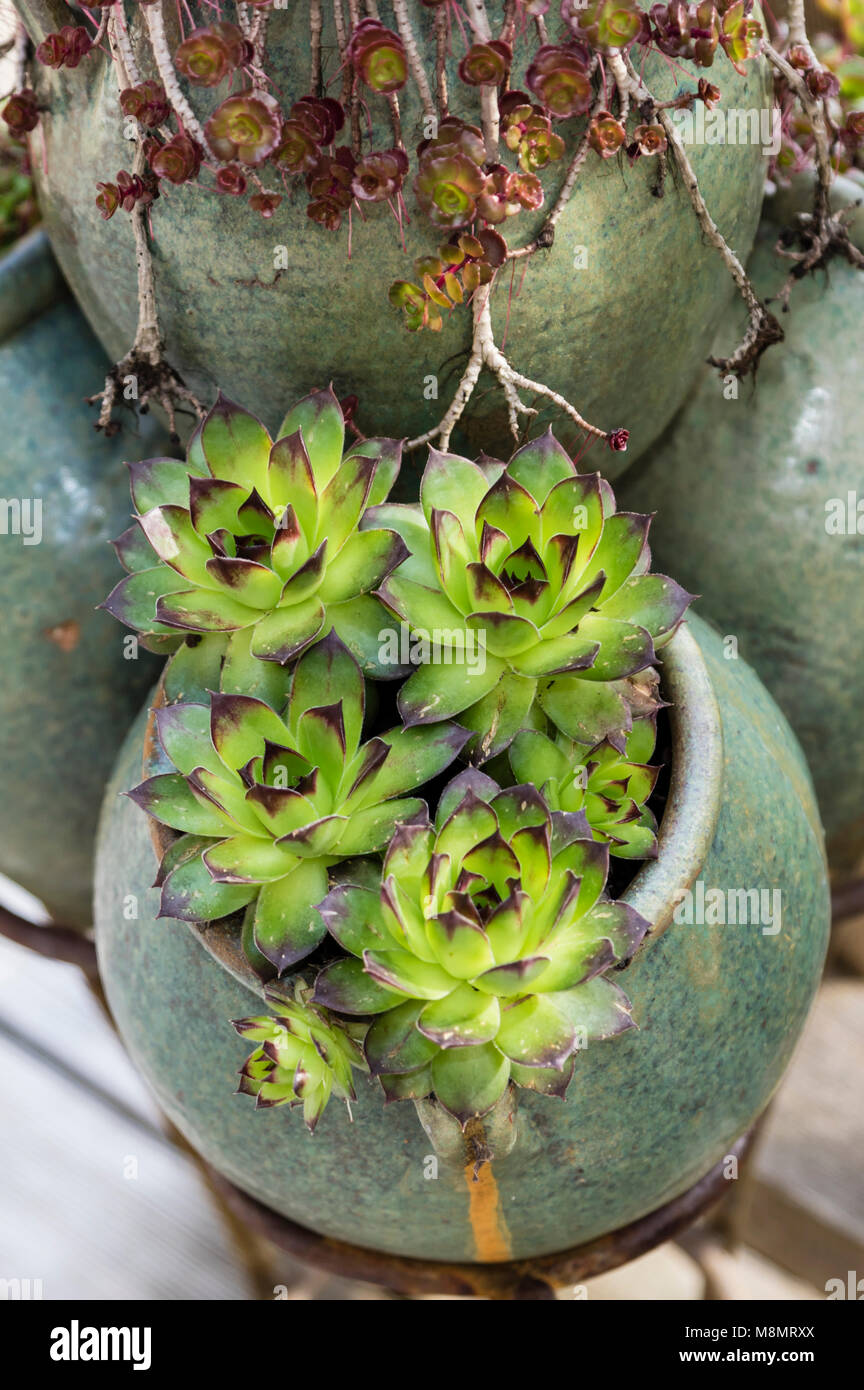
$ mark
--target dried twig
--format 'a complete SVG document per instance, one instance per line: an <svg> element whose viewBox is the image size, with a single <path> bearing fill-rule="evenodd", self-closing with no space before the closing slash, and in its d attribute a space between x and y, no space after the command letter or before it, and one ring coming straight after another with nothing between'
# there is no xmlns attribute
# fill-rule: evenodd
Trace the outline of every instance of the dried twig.
<svg viewBox="0 0 864 1390"><path fill-rule="evenodd" d="M711 216L677 128L668 110L658 106L634 69L631 61L618 53L610 53L606 61L620 93L625 91L644 108L656 112L667 139L668 147L681 175L696 218L706 239L720 255L747 306L749 321L747 330L737 349L727 358L709 358L710 363L723 372L741 376L755 370L762 354L770 345L783 339L783 331L775 317L759 299L739 258L728 244Z"/></svg>
<svg viewBox="0 0 864 1390"><path fill-rule="evenodd" d="M103 390L89 399L89 403L101 402L96 428L113 435L121 427L112 417L113 409L129 380L133 379L139 410L147 410L151 401L161 406L167 414L171 434L176 437L175 412L180 407L187 407L201 418L205 413L204 408L166 361L164 355L164 343L158 321L152 259L146 230L146 206L139 201L131 213L136 252L139 315L134 342L130 350L107 374ZM146 170L143 142L138 141L132 173L141 176Z"/></svg>
<svg viewBox="0 0 864 1390"><path fill-rule="evenodd" d="M497 159L500 129L500 118L497 87L490 84L483 84L480 89L481 111L481 121L486 149L486 158L489 163L494 163ZM465 11L472 31L479 42L488 43L492 37L492 32L485 6L484 0L464 0Z"/></svg>
<svg viewBox="0 0 864 1390"><path fill-rule="evenodd" d="M493 373L505 395L511 432L518 443L520 436L519 416L536 416L537 409L524 404L519 395L521 389L551 402L581 428L597 438L606 439L610 435L586 421L564 397L544 384L530 379L515 369L494 341L490 310L491 284L476 291L474 299L474 330L470 355L454 396L441 421L429 431L407 442L405 449L411 451L436 439L442 452L448 448L451 435L476 387L481 371L485 367Z"/></svg>
<svg viewBox="0 0 864 1390"><path fill-rule="evenodd" d="M392 0L394 13L399 34L403 44L409 69L419 94L425 117L433 122L437 119L435 106L422 58L419 51L405 0Z"/></svg>
<svg viewBox="0 0 864 1390"><path fill-rule="evenodd" d="M209 158L214 158L207 141L202 127L180 87L166 35L161 0L141 7L148 30L153 55L163 87L178 120L188 136L196 141L203 149Z"/></svg>

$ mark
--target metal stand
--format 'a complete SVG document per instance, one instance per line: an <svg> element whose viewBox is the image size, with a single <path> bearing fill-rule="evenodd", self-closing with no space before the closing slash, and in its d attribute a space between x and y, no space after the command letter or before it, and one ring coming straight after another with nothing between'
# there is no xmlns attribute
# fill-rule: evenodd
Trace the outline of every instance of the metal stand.
<svg viewBox="0 0 864 1390"><path fill-rule="evenodd" d="M449 1263L408 1258L359 1247L319 1235L272 1211L214 1171L211 1181L226 1203L246 1224L292 1256L332 1274L382 1285L398 1295L418 1297L432 1294L504 1300L555 1299L555 1289L570 1287L639 1257L680 1234L726 1195L731 1185L724 1174L726 1157L688 1190L660 1208L626 1226L583 1245L542 1257L491 1264ZM752 1131L733 1144L729 1152L743 1162L751 1143Z"/></svg>

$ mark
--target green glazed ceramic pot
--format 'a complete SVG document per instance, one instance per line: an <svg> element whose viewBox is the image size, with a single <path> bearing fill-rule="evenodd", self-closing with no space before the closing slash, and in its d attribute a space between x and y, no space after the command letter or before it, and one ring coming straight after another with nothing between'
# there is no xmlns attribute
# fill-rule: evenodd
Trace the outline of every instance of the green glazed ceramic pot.
<svg viewBox="0 0 864 1390"><path fill-rule="evenodd" d="M836 259L829 273L808 278L793 289L789 313L782 317L787 341L764 355L755 384L742 383L737 399L727 399L717 375L707 370L674 424L621 486L620 504L640 511L657 510L650 535L655 562L701 596L700 607L723 632L737 639L739 654L754 666L790 720L810 763L832 859L841 868L864 849L864 727L858 713L858 694L864 681L864 494L861 467L864 408L859 357L861 323L864 316L864 275ZM749 269L760 294L777 293L789 266L772 252L778 229L769 223L763 229ZM731 312L719 327L714 350L727 348L739 324ZM862 195L842 179L834 196L838 205ZM853 233L864 247L864 222L859 211L852 223ZM784 194L784 215L795 206Z"/></svg>
<svg viewBox="0 0 864 1390"><path fill-rule="evenodd" d="M373 1249L438 1260L489 1261L528 1257L571 1247L639 1218L687 1189L717 1162L766 1105L789 1059L819 978L827 938L829 910L821 831L806 764L782 715L745 662L726 660L719 637L695 616L664 651L663 691L674 704L671 790L661 828L659 858L639 872L626 896L656 927L623 980L639 1029L585 1049L564 1102L519 1092L512 1147L481 1168L480 1180L441 1144L437 1177L427 1161L432 1146L410 1102L385 1106L376 1082L360 1077L352 1124L343 1106L331 1102L313 1138L288 1110L254 1111L249 1098L231 1095L247 1049L227 1021L255 1010L257 987L233 945L217 927L198 934L174 920L156 920L155 863L147 819L121 792L140 779L148 713L143 711L119 758L108 790L100 830L96 880L97 945L108 998L120 1032L167 1114L204 1156L233 1181L278 1212L319 1233ZM674 907L689 888L697 920L703 895L760 889L763 912L740 926L674 922Z"/></svg>
<svg viewBox="0 0 864 1390"><path fill-rule="evenodd" d="M405 250L389 207L369 204L353 216L350 260L347 224L334 234L309 221L303 187L266 222L241 199L165 184L152 214L156 293L170 361L207 404L219 387L275 428L289 403L333 380L337 394L359 396L358 425L368 434L417 436L441 419L464 367L470 340L470 311L454 311L440 333L407 333L386 295L393 280L414 278L413 259L434 252L443 237L420 213L409 187ZM627 426L632 434L628 454L603 453L597 464L611 478L653 440L675 412L706 354L717 318L734 289L717 253L705 243L680 180L668 178L664 198L651 197L656 161L603 160L590 151L551 249L518 264L512 297L508 270L492 304L497 338L518 370L564 394L588 420L605 430ZM125 139L114 74L103 55L92 54L73 72L36 69L37 95L47 111L34 134L34 168L48 232L64 273L99 338L115 360L130 347L136 324L136 282L133 240L125 213L103 222L94 204L96 185L131 165L133 146ZM762 197L765 164L760 143L692 145L691 159L713 216L740 257L750 252ZM307 92L309 79L308 5L291 0L269 16L268 58L286 106ZM454 446L470 452L512 452L503 396L484 376ZM770 106L770 78L762 59L750 62L743 77L720 52L709 74L728 107L757 112ZM671 98L688 77L691 88L702 71L654 54L645 62L645 78L661 98ZM15 0L34 42L69 20L63 0ZM548 212L585 125L582 118L561 122L568 152L542 174ZM411 82L399 95L405 143L412 151L422 136L422 110ZM416 0L406 2L428 66L435 66L434 12ZM477 121L479 92L460 83L453 61L449 71L452 114ZM376 149L393 145L388 109L383 99L366 90ZM525 244L542 225L542 213L518 215L505 226L511 245ZM154 77L140 35L141 10L126 4L127 17L142 76ZM324 4L326 76L337 67L331 7ZM195 112L206 114L226 92L189 88ZM553 422L563 439L568 418L545 412L531 426L537 433ZM201 24L212 21L213 8L192 3ZM394 24L388 0L381 0L382 22ZM555 6L548 17L553 38L560 23ZM523 86L524 71L516 64L512 85ZM265 184L280 187L276 173L264 171ZM287 268L273 257L283 247ZM454 54L462 43L454 24Z"/></svg>
<svg viewBox="0 0 864 1390"><path fill-rule="evenodd" d="M0 445L0 608L3 614L3 658L0 664L0 723L3 753L0 777L0 870L39 897L56 919L84 927L91 923L92 843L105 780L130 722L158 667L144 651L136 660L124 659L124 630L97 606L116 581L119 566L108 542L129 525L129 493L124 458L163 452L166 441L151 421L138 438L123 436L108 441L93 430L93 414L82 400L106 369L105 355L66 291L43 232L34 232L0 260L0 416L7 422Z"/></svg>

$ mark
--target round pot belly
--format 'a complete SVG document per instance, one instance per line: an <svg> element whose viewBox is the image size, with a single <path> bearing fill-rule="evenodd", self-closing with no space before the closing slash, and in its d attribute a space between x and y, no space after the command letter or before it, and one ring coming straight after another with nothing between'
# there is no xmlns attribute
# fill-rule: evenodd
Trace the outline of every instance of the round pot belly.
<svg viewBox="0 0 864 1390"><path fill-rule="evenodd" d="M350 259L347 224L334 234L308 220L304 189L284 198L272 220L264 221L242 199L164 184L152 214L156 295L171 363L208 404L217 386L275 427L289 401L333 381L338 394L359 396L358 425L369 434L418 435L440 421L464 368L471 337L471 311L457 308L439 333L408 333L386 295L392 280L412 279L414 258L434 252L444 233L428 224L406 185L405 249L388 205L368 204L352 217ZM673 415L706 354L717 317L734 290L718 254L705 243L680 180L668 178L663 198L652 197L656 160L601 159L590 151L550 249L518 263L512 288L508 268L493 298L492 316L497 337L517 370L563 394L588 420L605 430L627 426L632 434L627 455L604 453L602 469L611 477L647 447ZM47 228L60 263L84 311L112 357L122 356L133 340L137 309L133 239L123 212L105 223L94 205L96 185L132 161L112 70L93 54L75 73L37 71L39 103L50 109L32 138L43 146L33 160ZM754 235L764 184L763 142L706 143L688 149L711 213L738 254L746 257ZM308 9L299 5L270 14L268 49L278 88L291 103L308 87ZM454 444L466 452L512 450L503 395L484 375ZM722 87L724 107L757 115L770 106L770 79L762 60L751 61L742 77L720 51L709 75ZM521 214L503 226L514 247L532 239L555 198L584 127L583 117L558 123L568 147L564 159L543 172L546 211ZM652 54L645 61L645 77L663 100L675 95L685 74L694 81L702 70ZM412 150L424 134L421 108L411 83L399 95L406 146ZM407 2L428 66L434 64L434 13L415 0ZM461 84L450 64L451 113L475 121L480 113L476 91ZM375 149L393 144L388 109L383 99L367 92ZM46 0L20 0L19 8L36 40L44 36ZM568 418L544 410L531 431L568 429ZM132 41L143 73L150 77L136 15L129 14ZM207 112L218 98L190 88L196 112ZM328 16L324 52L336 49ZM524 85L521 56L512 85Z"/></svg>
<svg viewBox="0 0 864 1390"><path fill-rule="evenodd" d="M62 284L44 234L37 231L0 260L0 294L4 299L0 330L0 414L7 424L0 447L0 495L3 499L0 578L0 607L3 613L3 661L0 676L0 725L3 731L3 762L0 780L0 870L43 900L55 918L79 926L90 925L93 838L105 779L135 711L158 668L147 652L126 660L123 632L107 613L95 611L116 577L116 559L108 542L129 524L128 481L123 461L133 451L160 452L165 442L154 422L142 422L141 437L106 440L93 431L93 418L82 400L106 369L104 354Z"/></svg>
<svg viewBox="0 0 864 1390"><path fill-rule="evenodd" d="M516 1144L472 1181L473 1169L438 1161L410 1103L384 1106L378 1084L360 1076L353 1119L334 1102L311 1139L297 1116L278 1110L255 1113L246 1098L231 1095L246 1050L227 1020L250 1013L255 998L184 924L155 918L154 858L146 817L119 793L139 778L147 710L131 731L107 790L99 840L95 909L100 962L111 1007L125 1041L171 1119L216 1168L269 1206L314 1230L359 1245L423 1258L490 1261L524 1257L567 1248L632 1221L685 1190L714 1164L763 1109L787 1063L818 981L828 930L828 898L820 830L806 766L784 719L744 661L726 661L717 634L696 617L664 653L665 693L675 701L679 752L657 860L638 875L626 896L663 931L634 958L624 981L639 1030L584 1050L565 1102L519 1093ZM719 893L727 920L742 891L758 891L746 922L710 925ZM677 893L689 886L694 896L678 909L704 922L671 921Z"/></svg>
<svg viewBox="0 0 864 1390"><path fill-rule="evenodd" d="M707 371L674 424L621 487L621 506L657 511L650 536L655 562L700 594L700 609L738 644L740 655L754 666L790 720L810 764L833 863L851 864L864 847L864 728L856 710L864 672L864 610L858 600L864 580L864 492L861 488L861 439L864 432L864 402L856 353L864 307L864 281L860 272L836 259L829 274L810 277L795 286L783 323L787 339L780 352L765 354L754 386L742 383L737 399L726 399L722 382ZM789 267L772 252L778 229L767 224L749 267L759 293L776 293ZM729 342L738 324L731 313L718 330L716 349Z"/></svg>

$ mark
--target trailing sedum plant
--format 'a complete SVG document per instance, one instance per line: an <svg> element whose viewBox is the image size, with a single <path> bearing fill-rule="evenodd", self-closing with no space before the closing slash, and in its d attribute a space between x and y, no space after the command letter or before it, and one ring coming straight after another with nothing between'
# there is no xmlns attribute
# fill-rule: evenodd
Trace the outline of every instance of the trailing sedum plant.
<svg viewBox="0 0 864 1390"><path fill-rule="evenodd" d="M343 412L332 392L315 392L288 413L275 444L255 417L221 398L192 439L186 462L160 458L131 468L137 523L115 545L129 572L105 605L156 644L174 647L160 687L146 780L128 794L161 826L160 915L198 925L219 921L238 937L273 1011L234 1024L257 1047L242 1067L240 1089L265 1107L301 1105L311 1129L331 1096L352 1097L351 1067L365 1066L390 1100L431 1098L462 1125L490 1110L511 1085L563 1096L583 1045L632 1029L631 1005L608 971L630 961L650 924L606 891L610 854L631 861L657 854L654 751L660 699L654 657L679 624L691 598L672 579L650 573L647 517L617 512L612 491L598 474L582 475L550 433L520 449L508 464L482 456L476 463L432 450L416 506L386 502L401 456L396 441L363 440L345 453Z"/></svg>
<svg viewBox="0 0 864 1390"><path fill-rule="evenodd" d="M475 462L432 450L420 487L421 507L376 506L363 524L398 527L411 553L386 579L377 592L392 613L437 649L438 658L416 669L399 691L399 711L408 726L457 717L475 734L473 758L480 762L503 750L538 707L565 736L589 747L612 737L618 746L632 723L633 697L628 679L650 667L657 651L671 638L692 597L670 578L649 572L648 516L616 511L613 491L599 474L582 475L549 432L520 449L507 464L483 458Z"/></svg>
<svg viewBox="0 0 864 1390"><path fill-rule="evenodd" d="M364 1043L367 1061L390 1099L420 1099L431 1094L462 1123L494 1106L510 1082L548 1094L563 1095L573 1074L575 1054L589 1039L609 1038L633 1026L629 1000L603 973L632 955L650 925L632 908L604 896L609 850L588 837L583 815L552 811L531 783L502 790L482 772L468 769L443 791L435 824L402 825L390 842L378 890L358 884L340 884L327 895L320 909L332 936L349 955L325 967L317 977L314 998L338 1014L375 1016Z"/></svg>
<svg viewBox="0 0 864 1390"><path fill-rule="evenodd" d="M156 710L158 738L175 771L154 775L128 794L155 819L182 834L163 857L160 875L162 916L197 922L211 921L247 908L247 949L254 964L260 955L280 972L306 957L324 937L325 927L316 906L328 892L327 868L343 859L384 849L398 824L427 810L422 798L406 795L447 768L465 741L465 732L451 723L415 729L394 728L361 744L365 702L364 680L356 661L333 633L297 661L287 704L280 713L253 695L212 693L209 705L180 702Z"/></svg>
<svg viewBox="0 0 864 1390"><path fill-rule="evenodd" d="M389 439L363 440L344 453L345 420L332 389L312 394L287 412L274 443L257 418L221 396L193 437L186 461L151 459L130 466L137 523L115 543L119 557L130 572L105 601L110 612L148 638L176 646L178 632L248 633L254 658L285 664L332 629L338 632L366 665L374 664L382 611L371 593L408 552L396 532L357 525L367 508L385 500L400 468L401 444Z"/></svg>

